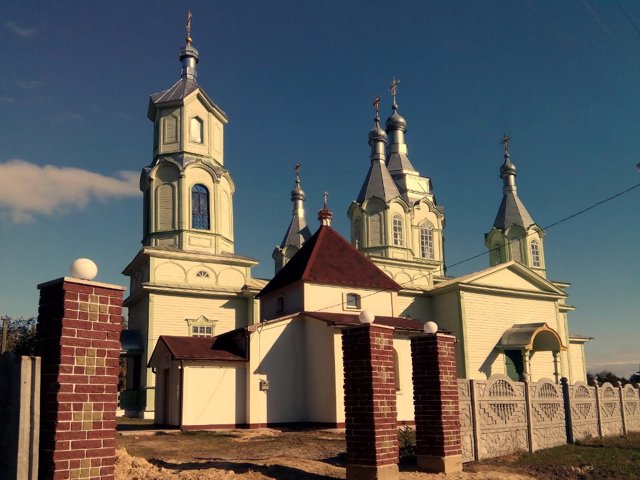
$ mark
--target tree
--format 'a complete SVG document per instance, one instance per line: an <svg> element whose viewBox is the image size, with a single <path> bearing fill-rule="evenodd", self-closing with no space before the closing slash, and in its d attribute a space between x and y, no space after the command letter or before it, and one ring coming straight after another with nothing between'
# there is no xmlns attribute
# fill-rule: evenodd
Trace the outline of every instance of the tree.
<svg viewBox="0 0 640 480"><path fill-rule="evenodd" d="M8 351L12 351L17 355L35 355L35 340L37 320L35 317L26 318L22 317L14 318L2 315L1 320L8 319L7 346Z"/></svg>
<svg viewBox="0 0 640 480"><path fill-rule="evenodd" d="M623 385L624 385L630 382L626 378L618 376L612 372L607 370L601 371L596 373L592 372L587 373L587 383L592 386L594 385L594 381L597 377L597 380L600 385L606 382L608 382L615 386L619 380Z"/></svg>

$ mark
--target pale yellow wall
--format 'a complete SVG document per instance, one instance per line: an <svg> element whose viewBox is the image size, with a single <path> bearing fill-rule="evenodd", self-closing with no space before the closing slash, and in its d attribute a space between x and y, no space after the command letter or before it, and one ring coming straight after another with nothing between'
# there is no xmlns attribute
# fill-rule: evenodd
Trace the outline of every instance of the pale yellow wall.
<svg viewBox="0 0 640 480"><path fill-rule="evenodd" d="M484 293L464 292L464 325L466 337L465 342L469 362L468 369L468 378L484 379L495 373L504 373L505 368L503 355L495 348L506 330L516 324L546 322L551 329L558 330L555 300L549 300L511 297L502 295ZM553 370L539 373L543 376L553 378Z"/></svg>
<svg viewBox="0 0 640 480"><path fill-rule="evenodd" d="M323 285L306 283L304 286L304 311L311 311L335 312L344 313L352 313L357 314L362 310L371 310L375 315L386 316L394 316L397 309L395 305L396 292L384 291L377 291L373 289L354 288L348 287ZM346 293L354 293L361 296L361 309L351 309L346 307Z"/></svg>
<svg viewBox="0 0 640 480"><path fill-rule="evenodd" d="M164 295L156 294L153 306L153 314L154 318L152 336L157 339L161 335L189 336L187 319L196 319L203 315L210 320L217 320L214 326L214 335L218 335L246 325L248 321L247 302L242 298L211 298L181 295Z"/></svg>
<svg viewBox="0 0 640 480"><path fill-rule="evenodd" d="M279 289L260 298L260 305L261 319L272 319L284 316L290 314L300 312L304 310L304 287L301 282L297 282ZM278 298L283 297L284 310L278 312Z"/></svg>
<svg viewBox="0 0 640 480"><path fill-rule="evenodd" d="M217 364L208 363L199 365L193 364L184 367L183 425L222 425L233 426L245 423L245 400L246 372L244 362L221 362Z"/></svg>
<svg viewBox="0 0 640 480"><path fill-rule="evenodd" d="M555 381L554 372L554 364L553 353L550 351L537 351L531 353L530 362L530 371L531 381L536 382L543 378L548 378Z"/></svg>
<svg viewBox="0 0 640 480"><path fill-rule="evenodd" d="M570 379L572 383L579 381L586 382L586 367L584 361L584 344L581 342L570 342L569 347L569 352L571 364L571 372L572 378Z"/></svg>
<svg viewBox="0 0 640 480"><path fill-rule="evenodd" d="M468 378L467 356L468 352L465 349L466 342L464 326L461 321L461 313L463 300L459 299L462 293L453 291L445 294L434 296L432 300L432 307L433 315L432 320L436 322L440 328L451 331L457 340L455 346L456 356L457 374L459 378Z"/></svg>
<svg viewBox="0 0 640 480"><path fill-rule="evenodd" d="M398 421L414 421L413 389L412 372L411 347L410 339L404 338L394 338L393 346L398 356L398 365L399 381L400 390L396 392L396 397L397 417Z"/></svg>
<svg viewBox="0 0 640 480"><path fill-rule="evenodd" d="M307 387L306 393L308 414L308 421L312 422L335 423L338 409L335 394L336 376L342 376L342 370L335 371L334 336L333 329L324 322L308 318L305 322L306 377ZM343 409L343 404L338 405ZM340 358L342 352L340 348Z"/></svg>
<svg viewBox="0 0 640 480"><path fill-rule="evenodd" d="M179 283L183 287L193 286L198 287L206 286L211 287L242 288L250 278L250 268L234 265L226 265L221 261L211 262L179 259L151 258L150 277L151 282L164 284ZM205 271L210 277L197 277L198 271Z"/></svg>
<svg viewBox="0 0 640 480"><path fill-rule="evenodd" d="M397 296L397 316L404 317L408 317L425 323L427 321L433 320L432 306L432 302L431 298L425 296L420 292L399 292Z"/></svg>
<svg viewBox="0 0 640 480"><path fill-rule="evenodd" d="M534 285L527 280L507 269L502 269L484 276L473 281L474 284L493 286L518 290L532 291L539 292L540 288Z"/></svg>
<svg viewBox="0 0 640 480"><path fill-rule="evenodd" d="M305 346L305 331L304 320L288 320L269 325L260 326L251 336L251 353L249 371L253 377L248 386L249 390L248 394L251 402L248 418L251 423L305 422L309 412L306 407L307 397L306 373L307 366ZM269 391L265 394L259 391L258 379L266 379L269 383Z"/></svg>

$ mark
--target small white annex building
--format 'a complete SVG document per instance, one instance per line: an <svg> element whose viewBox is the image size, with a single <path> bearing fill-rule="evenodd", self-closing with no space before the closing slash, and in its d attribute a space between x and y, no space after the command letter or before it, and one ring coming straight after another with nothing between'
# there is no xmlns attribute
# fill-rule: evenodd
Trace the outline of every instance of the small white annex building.
<svg viewBox="0 0 640 480"><path fill-rule="evenodd" d="M225 165L223 134L228 118L196 82L198 53L189 40L180 53L182 76L173 87L151 96L148 115L154 126L152 163L142 169L141 188L144 194L143 246L123 272L130 277L129 324L123 353L129 357L127 390L121 394L121 405L131 414L156 418L156 422L188 428L293 423L342 425L344 418L340 329L355 323L363 309L375 313L377 322L395 327L394 344L398 377L398 421L412 422L411 365L408 336L430 320L457 336L458 377L484 379L499 372L514 379L567 378L572 382L585 380L584 344L590 338L571 334L567 315L575 308L567 303L567 283L548 280L543 230L537 225L516 193L516 166L511 162L508 136L504 140L504 162L500 170L503 186L502 201L492 227L485 236L490 268L455 278L445 276L444 208L437 203L431 179L420 174L410 159L406 142L407 122L399 113L396 82L392 85L393 109L382 129L377 102L373 128L369 133L369 166L358 194L347 210L351 223L349 242L330 226L331 214L325 206L319 213L322 226L312 235L305 218L304 197L298 167L292 198L292 219L281 243L273 251L276 275L269 281L252 278L252 268L258 261L234 253L233 200L235 185Z"/></svg>

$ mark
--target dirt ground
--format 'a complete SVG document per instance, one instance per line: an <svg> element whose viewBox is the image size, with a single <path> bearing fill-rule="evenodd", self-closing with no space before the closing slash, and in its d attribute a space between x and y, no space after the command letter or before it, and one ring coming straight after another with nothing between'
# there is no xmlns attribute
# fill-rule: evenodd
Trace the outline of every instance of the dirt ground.
<svg viewBox="0 0 640 480"><path fill-rule="evenodd" d="M182 479L186 480L205 479L227 479L256 480L277 479L306 480L345 479L344 455L345 447L344 433L329 431L285 431L264 429L260 430L238 430L226 432L212 432L139 434L132 432L118 437L116 476L118 480ZM462 473L446 476L417 472L414 465L401 465L400 480L436 479L467 480L511 479L518 480L541 478L517 473L503 465L474 465Z"/></svg>

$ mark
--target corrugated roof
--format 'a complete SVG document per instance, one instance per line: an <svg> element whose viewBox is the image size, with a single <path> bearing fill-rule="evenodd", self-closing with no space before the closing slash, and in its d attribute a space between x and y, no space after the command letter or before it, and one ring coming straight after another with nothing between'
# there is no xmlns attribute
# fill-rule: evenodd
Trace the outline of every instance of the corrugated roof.
<svg viewBox="0 0 640 480"><path fill-rule="evenodd" d="M348 286L398 291L401 287L384 273L370 260L354 248L331 227L323 225L318 230L274 277L256 297L262 296L285 286L301 280L323 284Z"/></svg>
<svg viewBox="0 0 640 480"><path fill-rule="evenodd" d="M336 313L326 312L311 312L303 311L303 315L324 321L330 324L339 326L360 325L359 314ZM376 316L373 323L379 325L390 326L398 329L423 332L423 324L416 320L398 317Z"/></svg>

